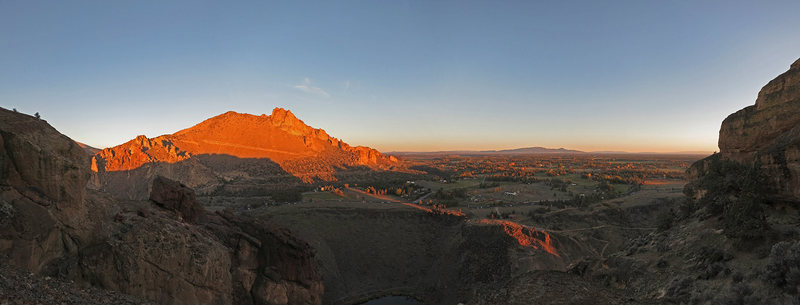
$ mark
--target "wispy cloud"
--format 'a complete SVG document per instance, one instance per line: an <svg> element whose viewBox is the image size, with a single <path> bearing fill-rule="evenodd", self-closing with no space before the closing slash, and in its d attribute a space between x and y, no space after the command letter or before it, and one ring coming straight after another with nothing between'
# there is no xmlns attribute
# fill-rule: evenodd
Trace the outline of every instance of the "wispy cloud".
<svg viewBox="0 0 800 305"><path fill-rule="evenodd" d="M329 96L331 95L321 88L317 87L311 85L311 79L307 77L303 80L302 84L296 85L293 88L298 89L308 93L328 98L331 97Z"/></svg>
<svg viewBox="0 0 800 305"><path fill-rule="evenodd" d="M345 87L345 91L349 90L351 86L351 82L348 80L346 80L344 85Z"/></svg>

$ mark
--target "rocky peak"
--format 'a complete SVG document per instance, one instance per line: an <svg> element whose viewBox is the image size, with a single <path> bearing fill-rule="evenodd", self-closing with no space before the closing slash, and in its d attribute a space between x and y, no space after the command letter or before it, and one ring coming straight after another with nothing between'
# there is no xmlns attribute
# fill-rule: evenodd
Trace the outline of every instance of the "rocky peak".
<svg viewBox="0 0 800 305"><path fill-rule="evenodd" d="M227 132L258 132L266 129L273 128L284 131L291 134L300 136L313 134L320 129L315 129L307 125L290 111L282 108L275 108L270 116L263 114L259 116L231 111L216 116L206 120L190 128L179 131L175 135L180 135Z"/></svg>
<svg viewBox="0 0 800 305"><path fill-rule="evenodd" d="M272 124L277 127L291 134L301 136L307 136L319 130L306 125L303 121L299 119L290 111L282 108L277 107L274 108L270 117Z"/></svg>
<svg viewBox="0 0 800 305"><path fill-rule="evenodd" d="M135 143L142 147L147 147L147 148L151 147L151 140L149 139L144 135L138 135L134 140Z"/></svg>
<svg viewBox="0 0 800 305"><path fill-rule="evenodd" d="M149 163L160 162L172 163L184 160L192 155L209 154L223 154L243 158L267 158L275 162L297 159L346 154L353 156L346 159L355 159L354 165L376 165L396 161L382 155L376 150L365 147L354 148L340 140L329 136L323 129L317 129L307 125L290 111L282 108L274 108L271 114L258 116L230 111L206 120L196 125L173 134L150 139L144 136L140 136L122 145L104 150L96 155L96 167L100 170L128 170L137 168Z"/></svg>
<svg viewBox="0 0 800 305"><path fill-rule="evenodd" d="M273 110L270 116L275 123L282 123L288 121L292 123L297 122L303 123L289 110L278 107L273 109Z"/></svg>
<svg viewBox="0 0 800 305"><path fill-rule="evenodd" d="M179 180L186 185L205 191L220 182L220 178L228 174L241 175L240 172L222 173L218 170L228 170L226 158L263 164L268 167L276 164L283 175L289 173L307 183L317 180L333 181L337 179L334 173L346 169L363 166L371 170L396 170L399 161L368 147L353 147L321 130L307 125L290 111L282 108L275 108L270 115L254 115L230 111L208 119L196 125L171 134L150 139L140 136L124 144L103 150L92 157L92 170L98 173L93 176L91 187L95 189L108 190L122 198L146 199L155 175L160 175ZM112 172L129 171L119 176ZM143 168L138 174L131 172ZM189 177L184 173L193 173Z"/></svg>

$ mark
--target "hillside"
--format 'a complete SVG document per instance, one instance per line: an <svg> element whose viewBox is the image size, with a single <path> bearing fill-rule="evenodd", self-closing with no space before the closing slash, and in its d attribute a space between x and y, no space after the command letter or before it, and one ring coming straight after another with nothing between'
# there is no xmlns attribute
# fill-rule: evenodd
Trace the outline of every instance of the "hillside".
<svg viewBox="0 0 800 305"><path fill-rule="evenodd" d="M268 220L255 219L229 211L218 213L207 210L197 202L193 191L177 182L162 178L154 179L148 201L120 201L111 199L107 194L85 189L90 178L89 158L84 149L41 119L0 108L0 241L0 304L141 304L147 300L159 304L321 304L324 287L314 265L314 249L288 230ZM119 292L111 293L97 289L86 289L90 286Z"/></svg>
<svg viewBox="0 0 800 305"><path fill-rule="evenodd" d="M372 148L359 146L355 147L329 135L326 131L308 126L288 110L275 108L271 115L256 115L228 112L208 119L194 126L174 133L153 138L139 136L123 144L100 151L92 156L92 187L131 199L142 199L148 192L149 183L157 174L178 180L196 189L202 194L249 196L268 196L272 189L290 189L304 183L339 181L353 175L369 176L377 172L396 170L400 162L394 157L384 155Z"/></svg>
<svg viewBox="0 0 800 305"><path fill-rule="evenodd" d="M269 116L263 114L258 116L230 111L206 120L196 125L169 135L165 135L150 139L144 136L140 136L126 143L99 151L94 157L95 171L116 171L136 169L146 164L162 162L173 163L185 160L197 155L226 155L242 158L268 159L279 164L287 171L298 177L312 177L332 180L331 172L337 167L368 166L378 168L389 168L397 162L396 158L384 156L376 150L364 146L353 147L342 141L330 136L323 130L310 127L287 110L276 107Z"/></svg>

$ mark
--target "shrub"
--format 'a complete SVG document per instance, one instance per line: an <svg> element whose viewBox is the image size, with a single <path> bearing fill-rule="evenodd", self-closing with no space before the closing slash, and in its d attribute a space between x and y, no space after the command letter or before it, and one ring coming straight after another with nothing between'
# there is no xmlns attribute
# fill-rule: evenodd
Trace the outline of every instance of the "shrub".
<svg viewBox="0 0 800 305"><path fill-rule="evenodd" d="M667 286L665 297L669 300L676 301L676 302L688 300L691 295L691 291L693 287L694 282L691 277L686 277L681 279L676 278Z"/></svg>
<svg viewBox="0 0 800 305"><path fill-rule="evenodd" d="M727 237L736 239L747 242L758 242L764 237L769 229L767 221L760 203L758 199L748 196L731 202L724 207L722 221L724 232Z"/></svg>
<svg viewBox="0 0 800 305"><path fill-rule="evenodd" d="M663 211L657 216L656 221L658 231L665 231L669 229L673 226L675 216L672 210L671 209L667 210L666 209Z"/></svg>
<svg viewBox="0 0 800 305"><path fill-rule="evenodd" d="M718 262L725 262L734 259L732 255L722 250L712 247L704 246L699 249L695 258L697 262L696 266L700 268L707 268L707 266Z"/></svg>
<svg viewBox="0 0 800 305"><path fill-rule="evenodd" d="M714 216L721 216L723 229L727 237L741 241L759 241L766 235L769 230L761 205L766 202L766 195L771 191L766 178L761 171L759 159L751 164L746 164L722 159L718 153L706 159L708 166L703 175L686 187L685 192L691 196L697 190L706 190L706 194L697 202L698 206L703 208L707 214ZM692 214L693 206L681 206L682 214Z"/></svg>
<svg viewBox="0 0 800 305"><path fill-rule="evenodd" d="M737 271L732 274L732 280L734 283L738 283L742 281L744 278L744 274L739 271Z"/></svg>
<svg viewBox="0 0 800 305"><path fill-rule="evenodd" d="M770 252L769 259L764 272L764 280L778 288L792 294L797 293L797 289L800 284L800 241L792 241L790 242L781 242L774 244Z"/></svg>
<svg viewBox="0 0 800 305"><path fill-rule="evenodd" d="M695 203L691 200L684 199L680 204L678 208L678 214L677 216L681 219L685 219L690 217L694 214L697 209L697 207Z"/></svg>
<svg viewBox="0 0 800 305"><path fill-rule="evenodd" d="M701 279L711 279L715 277L719 274L727 275L731 272L724 262L716 262L711 264L707 265L706 270L698 277Z"/></svg>
<svg viewBox="0 0 800 305"><path fill-rule="evenodd" d="M731 286L728 292L723 294L715 299L712 304L717 305L749 305L762 304L760 299L753 295L753 289L748 285L743 283L739 283Z"/></svg>

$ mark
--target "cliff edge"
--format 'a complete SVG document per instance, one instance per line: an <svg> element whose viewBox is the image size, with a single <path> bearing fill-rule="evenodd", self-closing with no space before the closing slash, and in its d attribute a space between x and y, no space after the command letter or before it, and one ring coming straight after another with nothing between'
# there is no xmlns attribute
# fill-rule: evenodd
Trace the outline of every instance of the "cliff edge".
<svg viewBox="0 0 800 305"><path fill-rule="evenodd" d="M754 105L746 107L728 116L722 123L719 134L719 156L713 156L697 162L688 171L689 180L695 180L704 175L713 157L745 164L758 166L768 180L768 184L775 190L774 199L785 201L800 201L800 58L791 65L789 70L775 78L762 88Z"/></svg>

